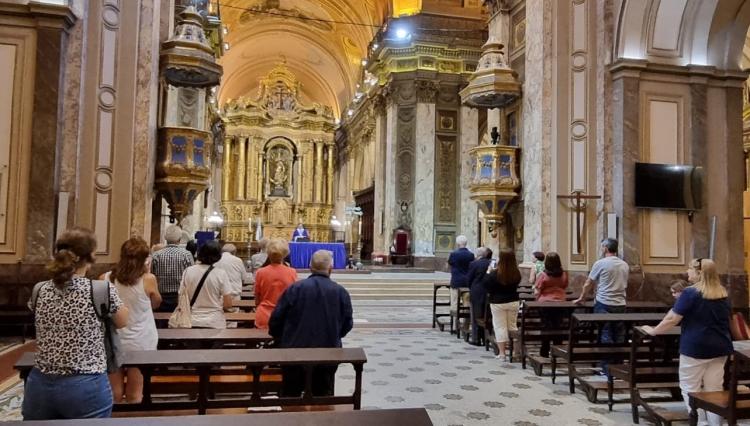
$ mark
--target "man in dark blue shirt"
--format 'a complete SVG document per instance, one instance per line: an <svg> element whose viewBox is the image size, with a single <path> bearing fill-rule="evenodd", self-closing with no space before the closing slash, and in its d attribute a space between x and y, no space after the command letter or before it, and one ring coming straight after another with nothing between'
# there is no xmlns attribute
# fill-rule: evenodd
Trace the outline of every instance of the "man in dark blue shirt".
<svg viewBox="0 0 750 426"><path fill-rule="evenodd" d="M448 263L451 268L451 310L456 310L458 302L458 287L469 287L468 277L469 265L475 258L474 254L466 248L467 244L467 238L463 235L459 235L456 239L456 243L457 249L452 252L449 256Z"/></svg>
<svg viewBox="0 0 750 426"><path fill-rule="evenodd" d="M471 322L471 340L468 342L473 345L479 345L480 338L479 333L479 328L476 321L484 317L484 311L487 293L484 287L479 284L482 279L486 274L491 263L492 253L491 249L484 247L479 247L476 251L476 260L471 262L467 276L468 285L470 289L470 296L471 308L470 312Z"/></svg>
<svg viewBox="0 0 750 426"><path fill-rule="evenodd" d="M269 333L275 340L280 348L342 348L341 340L352 328L353 324L351 298L346 289L329 278L332 269L333 261L331 253L325 250L318 250L313 255L310 263L311 275L306 279L292 285L283 293L269 320ZM314 367L313 372L312 393L317 396L333 395L337 365ZM282 396L299 396L304 388L305 380L304 367L283 367L282 372L283 377Z"/></svg>

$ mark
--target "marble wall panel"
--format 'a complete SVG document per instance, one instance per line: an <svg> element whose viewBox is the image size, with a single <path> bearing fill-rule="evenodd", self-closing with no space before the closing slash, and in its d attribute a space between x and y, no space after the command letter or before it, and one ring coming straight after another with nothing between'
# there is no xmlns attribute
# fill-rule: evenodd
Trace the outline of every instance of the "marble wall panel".
<svg viewBox="0 0 750 426"><path fill-rule="evenodd" d="M383 198L382 203L382 210L375 209L375 215L380 214L382 219L383 241L383 245L380 249L385 253L389 253L389 249L392 242L392 232L398 226L397 222L397 211L400 211L400 207L396 201L397 171L396 159L397 139L398 104L391 104L386 107L385 126L384 167L385 170Z"/></svg>
<svg viewBox="0 0 750 426"><path fill-rule="evenodd" d="M479 144L479 129L478 110L468 107L461 107L460 116L460 123L459 194L460 217L459 232L467 237L470 247L476 247L478 244L478 233L477 227L478 219L477 212L478 208L476 202L470 199L469 181L471 165L471 158L468 151Z"/></svg>
<svg viewBox="0 0 750 426"><path fill-rule="evenodd" d="M415 172L413 212L414 210L412 242L415 256L434 256L433 232L434 224L434 217L433 213L435 200L435 146L436 142L435 135L436 112L435 104L419 103L416 107L416 148L415 157L416 165Z"/></svg>
<svg viewBox="0 0 750 426"><path fill-rule="evenodd" d="M415 158L416 154L416 132L417 128L416 113L416 107L410 106L398 106L396 137L396 154L395 161L396 195L395 200L398 206L398 216L396 220L397 226L413 227L413 218L416 213L414 206Z"/></svg>

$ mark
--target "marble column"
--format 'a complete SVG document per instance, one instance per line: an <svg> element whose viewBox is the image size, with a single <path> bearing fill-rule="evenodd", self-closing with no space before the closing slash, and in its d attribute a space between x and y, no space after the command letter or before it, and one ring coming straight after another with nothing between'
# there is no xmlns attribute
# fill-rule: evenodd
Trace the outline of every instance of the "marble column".
<svg viewBox="0 0 750 426"><path fill-rule="evenodd" d="M238 160L236 168L236 200L245 200L246 159L247 159L246 137L241 136L237 140L237 154Z"/></svg>
<svg viewBox="0 0 750 426"><path fill-rule="evenodd" d="M314 201L317 203L322 203L325 201L323 191L323 184L325 177L325 169L323 163L323 142L315 142L315 190Z"/></svg>
<svg viewBox="0 0 750 426"><path fill-rule="evenodd" d="M257 170L256 188L257 198L259 201L264 200L265 196L263 188L264 182L264 168L263 153L259 151L257 154L257 164L258 172Z"/></svg>
<svg viewBox="0 0 750 426"><path fill-rule="evenodd" d="M477 203L470 198L470 194L469 182L471 174L471 158L468 153L470 149L477 146L479 142L479 124L478 109L463 106L460 112L460 169L459 178L460 182L459 193L459 202L461 207L460 218L460 226L458 232L467 238L469 247L478 247L477 225L478 221L478 208Z"/></svg>
<svg viewBox="0 0 750 426"><path fill-rule="evenodd" d="M551 226L551 180L552 108L552 70L551 63L553 59L552 38L552 0L529 0L526 4L525 80L523 86L523 136L522 179L524 207L524 261L531 261L531 252L541 250L550 250Z"/></svg>
<svg viewBox="0 0 750 426"><path fill-rule="evenodd" d="M387 254L392 243L392 233L396 226L397 211L400 207L396 203L396 153L397 135L398 105L392 103L386 107L386 136L384 163L385 163L384 191L384 207L382 211L383 219L383 227L384 233L382 250Z"/></svg>
<svg viewBox="0 0 750 426"><path fill-rule="evenodd" d="M385 127L386 121L385 110L380 110L384 113L377 115L375 119L374 139L374 148L375 152L374 157L374 198L373 243L373 251L377 252L385 250L390 243L386 244L387 239L384 230L385 190L386 148L386 131Z"/></svg>
<svg viewBox="0 0 750 426"><path fill-rule="evenodd" d="M415 172L414 207L412 244L415 256L420 257L434 256L434 208L435 178L434 174L435 162L435 134L436 112L434 103L420 103L416 106L416 149L415 162L417 166Z"/></svg>
<svg viewBox="0 0 750 426"><path fill-rule="evenodd" d="M224 141L223 152L223 167L222 190L222 201L227 201L231 199L232 190L231 183L231 172L232 166L231 162L232 140L232 136L227 136Z"/></svg>

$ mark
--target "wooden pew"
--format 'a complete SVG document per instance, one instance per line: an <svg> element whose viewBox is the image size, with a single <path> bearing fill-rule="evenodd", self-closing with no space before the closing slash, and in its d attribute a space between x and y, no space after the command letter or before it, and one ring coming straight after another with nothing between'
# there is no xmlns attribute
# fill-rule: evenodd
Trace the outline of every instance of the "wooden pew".
<svg viewBox="0 0 750 426"><path fill-rule="evenodd" d="M634 327L631 336L631 347L627 364L609 364L610 375L607 386L609 411L614 404L613 395L615 384L614 380L618 379L625 383L625 388L629 390L633 423L639 423L638 407L642 406L657 425L669 425L673 422L687 420L687 415L682 406L679 410L667 410L652 405L653 402L680 401L678 369L680 328L676 327L663 335L651 336L640 327ZM640 392L644 389L653 390L667 390L671 393L669 398L649 398L643 397Z"/></svg>
<svg viewBox="0 0 750 426"><path fill-rule="evenodd" d="M575 379L579 379L585 390L588 398L592 402L596 402L596 395L598 390L606 388L604 382L601 387L595 382L589 382L583 379L578 373L575 366L576 363L593 363L605 360L612 362L621 362L630 356L631 345L627 342L629 329L636 325L656 325L664 318L664 313L625 313L621 314L611 313L573 313L570 318L569 332L567 338L567 345L553 345L551 349L551 363L552 383L555 383L557 363L560 359L564 360L568 366L569 389L570 393L575 393ZM599 341L599 336L602 326L610 322L618 322L623 323L626 329L625 342L608 344Z"/></svg>
<svg viewBox="0 0 750 426"><path fill-rule="evenodd" d="M593 309L594 301L589 301L578 305L571 301L559 302L549 302L523 301L521 306L518 324L518 330L509 334L510 339L509 346L512 352L517 340L520 345L522 367L526 369L526 364L529 359L528 348L528 343L537 343L547 338L564 340L569 335L569 321L563 321L557 329L544 329L539 318L539 309L561 309L566 311L568 319L572 311L579 310L590 313ZM628 301L626 305L627 312L665 312L670 308L666 304L659 302ZM531 361L535 372L540 376L543 366L548 360L534 357Z"/></svg>
<svg viewBox="0 0 750 426"><path fill-rule="evenodd" d="M340 426L347 425L370 426L429 426L433 424L424 408L409 408L407 409L397 409L353 411L296 412L265 414L184 416L160 417L143 417L96 419L74 420L30 421L25 422L17 421L2 423L8 426L129 426L135 425L144 426L202 426L206 425L219 426L296 426L300 425L315 426Z"/></svg>
<svg viewBox="0 0 750 426"><path fill-rule="evenodd" d="M689 392L689 404L691 409L689 417L690 426L696 426L698 422L698 408L723 416L729 426L737 425L737 420L750 418L750 392L738 390L741 380L747 380L750 367L750 348L747 341L735 342L735 350L732 357L730 379L728 390L709 392Z"/></svg>
<svg viewBox="0 0 750 426"><path fill-rule="evenodd" d="M451 315L448 313L438 313L438 307L450 307L450 302L438 302L438 291L443 288L446 288L450 293L450 286L449 282L433 282L433 294L432 317L432 328L435 328L438 324L440 331L444 331L444 324L437 319L444 317L448 317ZM450 297L450 294L447 295Z"/></svg>
<svg viewBox="0 0 750 426"><path fill-rule="evenodd" d="M30 310L21 308L16 308L14 309L0 309L0 326L3 330L7 330L9 328L16 328L20 330L24 344L28 337L34 338L34 319L33 314Z"/></svg>
<svg viewBox="0 0 750 426"><path fill-rule="evenodd" d="M232 303L232 307L238 308L243 311L250 312L254 311L256 306L254 300L249 300L242 299L238 300L234 300Z"/></svg>
<svg viewBox="0 0 750 426"><path fill-rule="evenodd" d="M170 329L158 329L159 341L159 349L210 349L216 346L222 347L228 344L240 346L247 348L256 348L262 344L270 342L272 338L266 330L241 328L231 329Z"/></svg>
<svg viewBox="0 0 750 426"><path fill-rule="evenodd" d="M355 411L361 408L362 375L363 365L368 361L362 348L296 348L292 349L238 349L178 350L136 351L126 353L123 358L123 367L138 367L144 377L143 400L141 404L116 404L113 410L124 411L185 410L196 409L200 415L205 414L207 409L217 408L352 404ZM270 399L261 398L264 392L261 381L262 374L267 367L301 366L307 370L305 390L312 390L312 368L321 365L337 365L339 364L352 364L355 371L355 387L353 395L337 396L313 396L311 392L304 392L301 397L281 397ZM196 400L182 400L154 401L152 397L152 378L163 371L176 367L191 369L196 371L199 379ZM231 398L212 398L211 378L214 373L226 372L226 367L242 367L241 371L233 368L232 372L252 375L252 381L248 383L249 391ZM34 364L33 354L27 353L16 363L15 368L20 371L21 378L25 380Z"/></svg>
<svg viewBox="0 0 750 426"><path fill-rule="evenodd" d="M254 327L255 313L251 312L224 312L225 317L228 322L237 322L239 327L247 327L251 328ZM172 313L166 312L154 312L154 317L158 328L167 328L169 319Z"/></svg>
<svg viewBox="0 0 750 426"><path fill-rule="evenodd" d="M244 301L244 299L251 300L255 298L254 293L253 291L242 291L240 296Z"/></svg>

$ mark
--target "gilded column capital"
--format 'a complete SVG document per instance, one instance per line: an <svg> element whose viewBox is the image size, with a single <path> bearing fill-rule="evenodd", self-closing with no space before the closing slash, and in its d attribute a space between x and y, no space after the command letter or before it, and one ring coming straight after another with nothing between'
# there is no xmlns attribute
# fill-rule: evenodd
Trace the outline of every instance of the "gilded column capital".
<svg viewBox="0 0 750 426"><path fill-rule="evenodd" d="M418 80L415 82L416 86L416 92L417 102L424 103L435 103L437 94L439 90L439 86L436 81L428 80Z"/></svg>
<svg viewBox="0 0 750 426"><path fill-rule="evenodd" d="M371 99L372 111L374 116L380 116L385 115L385 112L388 101L385 96L381 93L376 93Z"/></svg>

